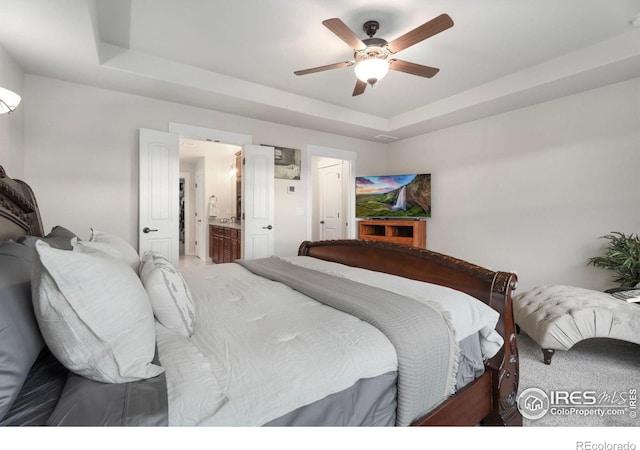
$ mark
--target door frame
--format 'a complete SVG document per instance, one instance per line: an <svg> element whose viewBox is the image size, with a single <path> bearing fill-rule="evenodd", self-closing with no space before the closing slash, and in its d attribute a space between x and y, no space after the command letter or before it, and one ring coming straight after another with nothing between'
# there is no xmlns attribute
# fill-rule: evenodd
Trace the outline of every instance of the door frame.
<svg viewBox="0 0 640 450"><path fill-rule="evenodd" d="M208 215L204 213L206 209L204 205L206 194L206 161L204 157L199 157L196 163L194 175L195 195L194 215L195 223L195 236L194 253L201 261L206 262L208 257L209 242L208 229L208 224L201 221L207 220ZM198 226L198 222L203 225Z"/></svg>
<svg viewBox="0 0 640 450"><path fill-rule="evenodd" d="M184 196L185 200L184 211L185 243L184 248L184 255L189 256L194 255L190 248L191 242L191 227L193 224L193 210L194 206L191 200L191 172L180 172L179 176L186 181L184 181Z"/></svg>
<svg viewBox="0 0 640 450"><path fill-rule="evenodd" d="M338 231L336 239L341 239L345 237L345 222L348 215L345 211L346 197L344 184L346 178L344 174L346 161L315 156L312 160L314 163L314 174L318 179L314 181L313 189L318 189L318 192L313 194L314 206L312 213L314 217L314 225L313 236L321 240L327 238L324 234L327 214L325 198L326 188L326 177L327 171L334 173L338 173L339 186L340 206L338 213L336 230Z"/></svg>
<svg viewBox="0 0 640 450"><path fill-rule="evenodd" d="M353 239L357 238L357 232L355 224L355 181L357 153L352 151L345 150L308 144L303 160L307 183L307 203L309 210L307 214L307 239L312 241L313 231L313 212L311 209L316 207L313 201L314 170L312 163L314 157L323 157L337 159L349 162L349 173L344 184L346 191L346 203L345 207L347 224L346 231L347 237Z"/></svg>
<svg viewBox="0 0 640 450"><path fill-rule="evenodd" d="M250 135L215 129L174 122L169 122L169 133L176 134L182 137L198 140L218 142L223 144L227 144L241 146L253 144L253 137Z"/></svg>

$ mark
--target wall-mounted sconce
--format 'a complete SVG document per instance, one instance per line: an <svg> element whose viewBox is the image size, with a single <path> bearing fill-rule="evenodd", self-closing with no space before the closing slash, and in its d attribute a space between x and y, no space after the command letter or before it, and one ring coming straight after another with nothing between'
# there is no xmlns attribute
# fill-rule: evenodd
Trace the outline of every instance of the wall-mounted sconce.
<svg viewBox="0 0 640 450"><path fill-rule="evenodd" d="M0 114L9 113L13 112L19 104L21 100L21 96L14 92L4 88L0 87Z"/></svg>
<svg viewBox="0 0 640 450"><path fill-rule="evenodd" d="M236 176L236 169L234 164L233 163L230 167L229 173L229 177L232 178Z"/></svg>

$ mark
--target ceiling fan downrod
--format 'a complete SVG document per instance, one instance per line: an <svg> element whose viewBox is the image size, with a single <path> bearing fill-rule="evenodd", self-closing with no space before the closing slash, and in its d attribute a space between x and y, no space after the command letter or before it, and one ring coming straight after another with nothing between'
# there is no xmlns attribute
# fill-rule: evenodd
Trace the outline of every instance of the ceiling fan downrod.
<svg viewBox="0 0 640 450"><path fill-rule="evenodd" d="M379 22L374 20L370 20L370 21L365 22L363 26L363 31L371 38L375 35L379 28Z"/></svg>

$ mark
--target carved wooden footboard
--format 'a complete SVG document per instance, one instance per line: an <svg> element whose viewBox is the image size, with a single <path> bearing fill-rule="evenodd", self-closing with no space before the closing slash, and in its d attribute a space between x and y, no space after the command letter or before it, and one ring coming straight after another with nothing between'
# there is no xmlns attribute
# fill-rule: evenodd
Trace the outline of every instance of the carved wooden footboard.
<svg viewBox="0 0 640 450"><path fill-rule="evenodd" d="M452 396L429 413L415 421L413 425L426 425L435 426L458 425L467 426L482 423L488 425L522 425L522 418L517 409L516 400L518 385L518 369L519 365L512 305L512 293L517 283L517 276L512 273L492 271L453 257L423 249L373 241L348 240L305 242L300 245L298 254L404 277L445 286L464 292L486 303L501 315L496 329L506 341L503 348L492 358L485 363L486 369L484 374Z"/></svg>

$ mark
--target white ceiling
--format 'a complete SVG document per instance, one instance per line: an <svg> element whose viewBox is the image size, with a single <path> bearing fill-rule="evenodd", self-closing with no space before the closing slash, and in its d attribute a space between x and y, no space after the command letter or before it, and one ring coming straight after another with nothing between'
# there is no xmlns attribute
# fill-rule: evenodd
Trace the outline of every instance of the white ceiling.
<svg viewBox="0 0 640 450"><path fill-rule="evenodd" d="M318 0L0 0L0 42L26 72L281 123L372 140L379 135L403 138L577 92L640 76L640 28L631 27L630 20L640 12L640 0ZM450 14L455 26L397 54L398 58L441 69L434 78L428 79L394 71L359 97L351 97L356 78L351 67L295 77L293 71L353 59L353 51L320 22L337 16L363 39L362 24L371 18L381 23L377 36L390 41L442 13Z"/></svg>

